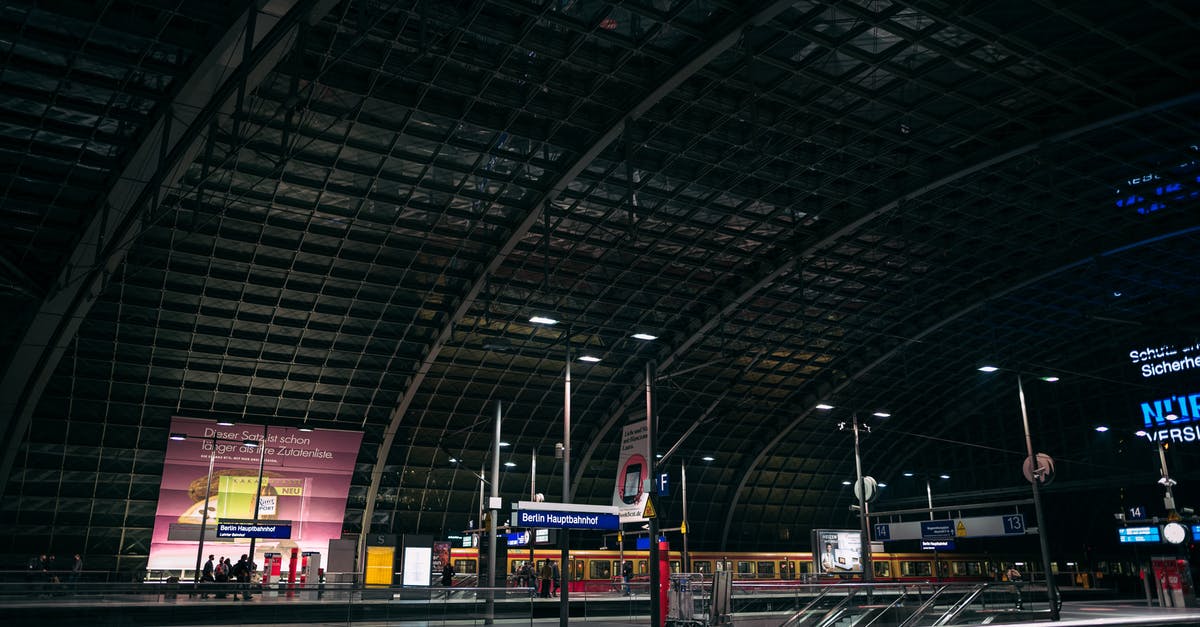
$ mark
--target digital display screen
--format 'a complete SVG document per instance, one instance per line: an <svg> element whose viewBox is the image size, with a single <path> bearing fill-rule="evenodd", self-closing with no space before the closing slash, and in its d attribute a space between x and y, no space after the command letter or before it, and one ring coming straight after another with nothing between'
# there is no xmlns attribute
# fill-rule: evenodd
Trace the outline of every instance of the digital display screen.
<svg viewBox="0 0 1200 627"><path fill-rule="evenodd" d="M1119 539L1119 543L1157 543L1162 541L1160 530L1157 526L1144 526L1142 527L1127 527L1118 529Z"/></svg>

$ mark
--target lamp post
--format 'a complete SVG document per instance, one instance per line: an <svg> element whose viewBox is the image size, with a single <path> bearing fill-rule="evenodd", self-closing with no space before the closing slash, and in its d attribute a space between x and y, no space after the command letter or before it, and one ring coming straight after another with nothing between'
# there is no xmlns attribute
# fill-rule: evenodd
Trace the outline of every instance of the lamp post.
<svg viewBox="0 0 1200 627"><path fill-rule="evenodd" d="M871 557L871 551L869 525L869 516L867 508L867 502L873 499L874 495L867 492L874 490L874 482L865 480L862 470L862 463L860 449L860 430L869 433L871 429L868 425L860 425L857 412L852 412L852 419L849 425L853 435L854 455L856 478L854 489L858 502L861 561L863 569L862 579L865 583L873 581L873 567ZM831 405L822 403L817 405L816 409L827 411L835 408ZM888 417L891 415L883 412L874 412L877 417ZM844 430L847 425L844 421L838 424L839 430Z"/></svg>
<svg viewBox="0 0 1200 627"><path fill-rule="evenodd" d="M201 523L199 533L197 553L193 584L196 590L200 580L202 559L208 520L208 513L211 502L211 485L217 451L217 442L230 442L249 447L259 446L255 440L238 440L220 437L215 434L209 436L205 436L199 439L210 443L209 461L206 479L205 495L202 508ZM185 433L170 433L169 439L175 441L184 441L192 437ZM259 480L261 491L261 473Z"/></svg>
<svg viewBox="0 0 1200 627"><path fill-rule="evenodd" d="M1047 533L1041 501L1039 484L1042 479L1042 469L1032 443L1028 414L1021 371L1016 372L1018 395L1021 413L1024 438L1028 457L1026 462L1031 465L1032 473L1030 481L1038 530L1039 541L1046 581L1048 600L1050 607L1050 616L1052 621L1058 621L1060 617L1057 588L1055 584L1049 554ZM982 366L978 371L990 373L1000 369L994 366ZM1058 377L1042 377L1043 381L1056 382Z"/></svg>

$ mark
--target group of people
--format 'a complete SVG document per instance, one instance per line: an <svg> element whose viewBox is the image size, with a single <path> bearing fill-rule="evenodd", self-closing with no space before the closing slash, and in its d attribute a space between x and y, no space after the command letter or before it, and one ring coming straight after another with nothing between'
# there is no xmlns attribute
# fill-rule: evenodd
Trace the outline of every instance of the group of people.
<svg viewBox="0 0 1200 627"><path fill-rule="evenodd" d="M223 556L214 564L215 555L209 555L207 560L202 569L200 579L201 587L201 598L207 598L209 594L205 587L214 587L213 593L216 598L225 598L229 589L227 585L216 586L212 584L227 584L234 581L237 585L234 589L235 598L239 593L247 600L251 597L249 584L253 573L256 569L256 564L249 559L248 555L243 554L237 563L231 563L230 559Z"/></svg>
<svg viewBox="0 0 1200 627"><path fill-rule="evenodd" d="M40 580L46 583L54 584L63 583L63 576L67 577L65 582L73 584L79 581L83 568L83 562L80 554L76 553L71 566L69 570L60 570L53 554L42 554L31 557L27 563L27 569L30 581Z"/></svg>
<svg viewBox="0 0 1200 627"><path fill-rule="evenodd" d="M558 595L560 588L560 577L561 573L558 564L552 560L547 559L539 563L537 569L529 562L525 562L516 573L517 586L522 587L528 587L531 595L537 594L543 598L547 598Z"/></svg>

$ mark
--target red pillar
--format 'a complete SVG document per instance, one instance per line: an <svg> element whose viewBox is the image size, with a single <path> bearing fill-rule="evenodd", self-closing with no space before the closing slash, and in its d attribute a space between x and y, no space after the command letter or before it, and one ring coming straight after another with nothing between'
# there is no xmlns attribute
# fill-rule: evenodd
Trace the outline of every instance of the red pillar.
<svg viewBox="0 0 1200 627"><path fill-rule="evenodd" d="M659 579L658 583L659 591L660 615L662 619L662 626L665 627L669 609L670 568L669 567L669 541L663 540L659 542L659 567L658 569Z"/></svg>

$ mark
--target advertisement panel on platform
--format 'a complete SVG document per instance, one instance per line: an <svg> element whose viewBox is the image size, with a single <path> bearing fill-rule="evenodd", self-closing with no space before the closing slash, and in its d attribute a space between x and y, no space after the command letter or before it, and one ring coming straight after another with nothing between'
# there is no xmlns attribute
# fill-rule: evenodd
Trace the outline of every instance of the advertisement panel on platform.
<svg viewBox="0 0 1200 627"><path fill-rule="evenodd" d="M648 458L649 453L648 430L644 420L625 426L622 433L617 479L613 494L612 505L618 508L618 515L621 523L646 521L643 515L648 497L645 486L649 471Z"/></svg>
<svg viewBox="0 0 1200 627"><path fill-rule="evenodd" d="M861 536L859 530L813 530L813 551L817 574L854 574L862 572L862 549Z"/></svg>
<svg viewBox="0 0 1200 627"><path fill-rule="evenodd" d="M147 568L154 570L195 569L197 545L208 493L204 554L228 557L235 561L249 549L249 537L217 537L230 535L219 523L254 521L255 492L258 488L258 521L274 525L277 537L264 537L255 544L260 566L263 552L289 554L292 547L304 552L327 553L329 540L340 538L351 477L362 439L362 432L322 429L304 432L292 427L269 426L249 424L222 426L211 420L176 417L171 420L170 433L186 435L186 439L168 441ZM260 449L243 444L246 439L262 443L262 485L258 482Z"/></svg>

